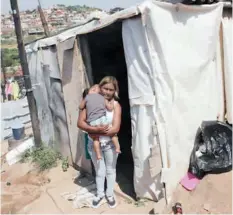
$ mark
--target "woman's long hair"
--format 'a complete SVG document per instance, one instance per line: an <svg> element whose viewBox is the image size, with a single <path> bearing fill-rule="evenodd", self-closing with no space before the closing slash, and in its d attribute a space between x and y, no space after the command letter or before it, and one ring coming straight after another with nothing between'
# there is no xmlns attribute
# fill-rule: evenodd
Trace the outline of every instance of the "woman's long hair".
<svg viewBox="0 0 233 215"><path fill-rule="evenodd" d="M84 100L85 96L86 97L89 92L89 89L91 88L88 88L84 89L82 96Z"/></svg>
<svg viewBox="0 0 233 215"><path fill-rule="evenodd" d="M115 89L114 99L117 100L119 100L119 88L117 79L113 76L106 76L100 81L99 86L100 88L106 84L112 83Z"/></svg>

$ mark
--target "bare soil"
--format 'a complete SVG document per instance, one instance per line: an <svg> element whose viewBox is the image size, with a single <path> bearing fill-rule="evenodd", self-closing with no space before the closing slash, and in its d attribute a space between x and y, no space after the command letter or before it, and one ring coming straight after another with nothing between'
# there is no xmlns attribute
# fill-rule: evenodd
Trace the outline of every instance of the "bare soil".
<svg viewBox="0 0 233 215"><path fill-rule="evenodd" d="M13 214L40 197L41 191L40 187L44 184L48 182L48 180L44 175L39 174L35 171L29 172L28 171L30 167L26 164L18 164L13 166L9 170L1 174L1 211L2 214Z"/></svg>
<svg viewBox="0 0 233 215"><path fill-rule="evenodd" d="M173 205L175 202L179 202L182 204L183 212L186 214L232 214L232 170L231 172L214 175L208 175L201 180L194 191L188 191L179 185L175 193L174 192ZM172 213L171 206L169 206L165 211L165 213Z"/></svg>
<svg viewBox="0 0 233 215"><path fill-rule="evenodd" d="M61 197L61 193L66 192L73 192L78 189L78 185L73 182L73 178L77 175L77 171L70 167L67 172L63 172L60 164L55 168L43 173L38 173L31 165L18 163L10 166L5 162L4 155L7 151L7 146L6 148L3 143L1 153L1 214L14 214L18 213L23 214L78 214L95 214L108 214L114 213L117 214L121 214L125 213L130 214L150 214L154 212L157 213L172 214L171 204L169 205L163 210L163 204L157 203L150 201L145 202L144 205L138 206L128 196L122 192L117 184L115 189L118 205L115 209L110 209L106 204L95 210L88 208L76 209L72 208L72 202L67 201ZM179 202L181 203L185 214L232 214L232 172L215 175L208 175L201 180L194 191L190 192L186 190L180 185L178 186L176 191L175 191L172 203Z"/></svg>
<svg viewBox="0 0 233 215"><path fill-rule="evenodd" d="M116 195L118 206L114 209L110 209L107 204L106 204L95 210L91 208L74 209L72 206L72 202L67 201L61 197L61 193L68 192L74 192L78 189L78 185L73 182L73 178L77 175L77 171L70 167L67 172L63 172L60 164L55 168L43 173L39 173L31 166L27 164L18 163L9 167L5 162L2 167L6 171L1 174L1 184L2 188L1 199L1 214L74 214L81 213L79 214L120 213L126 213L133 214L131 213L148 214L153 208L154 202L150 201L146 201L143 205L137 206L131 199L131 198L123 194L116 183Z"/></svg>

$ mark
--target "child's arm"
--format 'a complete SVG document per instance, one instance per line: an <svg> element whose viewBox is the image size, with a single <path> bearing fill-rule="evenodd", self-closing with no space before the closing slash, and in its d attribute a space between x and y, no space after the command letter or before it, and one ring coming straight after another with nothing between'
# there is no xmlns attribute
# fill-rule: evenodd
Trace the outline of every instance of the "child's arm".
<svg viewBox="0 0 233 215"><path fill-rule="evenodd" d="M83 99L80 104L79 107L80 111L81 110L85 109L86 105L86 101L87 100Z"/></svg>
<svg viewBox="0 0 233 215"><path fill-rule="evenodd" d="M108 101L106 98L105 101L105 105L107 110L109 111L113 111L114 107L114 100Z"/></svg>

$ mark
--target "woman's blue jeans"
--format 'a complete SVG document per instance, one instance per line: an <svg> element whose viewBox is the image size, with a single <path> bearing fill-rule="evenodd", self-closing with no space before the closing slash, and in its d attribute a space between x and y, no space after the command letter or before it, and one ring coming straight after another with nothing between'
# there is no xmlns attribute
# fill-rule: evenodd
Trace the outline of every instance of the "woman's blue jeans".
<svg viewBox="0 0 233 215"><path fill-rule="evenodd" d="M94 150L93 145L91 141L89 141L88 146L88 151L90 155L95 169L96 175L97 196L102 198L105 194L104 190L105 178L107 179L107 185L106 196L109 197L113 196L114 192L114 187L116 179L116 165L118 154L116 153L114 145L111 142L101 147L101 152L102 158L101 160L97 160L95 151Z"/></svg>

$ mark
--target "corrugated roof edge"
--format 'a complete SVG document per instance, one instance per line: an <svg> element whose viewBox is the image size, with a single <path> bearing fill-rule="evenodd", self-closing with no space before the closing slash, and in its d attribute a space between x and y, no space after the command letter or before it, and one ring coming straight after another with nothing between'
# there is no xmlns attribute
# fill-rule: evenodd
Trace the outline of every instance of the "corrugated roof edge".
<svg viewBox="0 0 233 215"><path fill-rule="evenodd" d="M141 13L140 12L137 6L134 6L121 11L120 11L108 16L101 19L96 18L86 21L82 24L78 26L73 27L69 29L67 29L62 32L47 38L40 39L32 42L25 45L25 49L27 53L31 52L36 51L40 48L49 46L54 45L55 45L60 42L62 42L70 38L75 36L92 32L98 30L107 26L117 21L117 20L121 20L129 18L137 15Z"/></svg>

